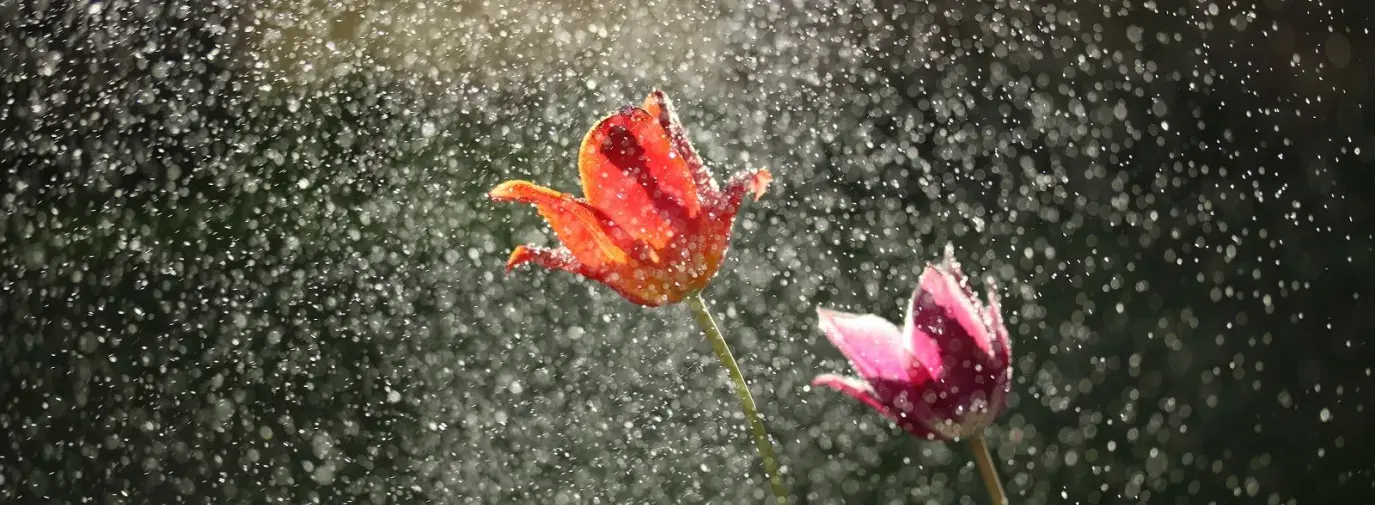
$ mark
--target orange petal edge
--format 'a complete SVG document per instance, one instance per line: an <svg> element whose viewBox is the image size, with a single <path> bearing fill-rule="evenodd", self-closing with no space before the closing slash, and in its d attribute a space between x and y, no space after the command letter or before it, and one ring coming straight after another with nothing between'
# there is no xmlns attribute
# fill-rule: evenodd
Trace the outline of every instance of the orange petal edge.
<svg viewBox="0 0 1375 505"><path fill-rule="evenodd" d="M505 268L506 273L508 274L516 267L531 260L533 255L531 249L524 245L518 245L512 252L508 258Z"/></svg>
<svg viewBox="0 0 1375 505"><path fill-rule="evenodd" d="M758 201L766 191L768 186L772 182L773 177L767 169L759 169L750 176L750 180L748 184L748 189L752 192L754 201Z"/></svg>
<svg viewBox="0 0 1375 505"><path fill-rule="evenodd" d="M488 197L495 201L502 202L523 200L522 195L538 187L529 181L521 180L509 180L502 183L488 192Z"/></svg>

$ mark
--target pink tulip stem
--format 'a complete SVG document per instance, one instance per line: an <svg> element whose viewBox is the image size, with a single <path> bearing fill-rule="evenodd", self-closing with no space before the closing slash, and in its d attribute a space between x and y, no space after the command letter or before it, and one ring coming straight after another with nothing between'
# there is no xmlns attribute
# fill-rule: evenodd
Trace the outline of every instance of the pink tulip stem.
<svg viewBox="0 0 1375 505"><path fill-rule="evenodd" d="M686 300L697 322L701 327L719 359L728 371L753 436L755 444L763 459L764 469L778 504L787 505L786 490L781 479L777 459L754 401L741 371L717 325L713 319L699 293L687 295Z"/></svg>
<svg viewBox="0 0 1375 505"><path fill-rule="evenodd" d="M1001 482L998 476L991 453L983 436L979 435L971 438L970 443L974 452L976 465L979 470L993 505L1006 505L1008 501Z"/></svg>

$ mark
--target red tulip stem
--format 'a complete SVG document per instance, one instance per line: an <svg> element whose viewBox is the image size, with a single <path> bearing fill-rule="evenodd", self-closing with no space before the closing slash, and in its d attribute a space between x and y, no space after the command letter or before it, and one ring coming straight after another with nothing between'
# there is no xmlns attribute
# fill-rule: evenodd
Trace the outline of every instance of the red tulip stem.
<svg viewBox="0 0 1375 505"><path fill-rule="evenodd" d="M971 438L970 443L973 449L976 465L980 472L988 493L994 505L1006 505L1008 501L1001 482L998 476L991 453L983 436L979 435Z"/></svg>
<svg viewBox="0 0 1375 505"><path fill-rule="evenodd" d="M700 294L694 293L685 298L694 316L710 342L718 358L727 369L747 420L757 448L763 459L764 469L778 504L787 505L787 493L780 476L777 459L754 401L741 371L717 325L710 314Z"/></svg>

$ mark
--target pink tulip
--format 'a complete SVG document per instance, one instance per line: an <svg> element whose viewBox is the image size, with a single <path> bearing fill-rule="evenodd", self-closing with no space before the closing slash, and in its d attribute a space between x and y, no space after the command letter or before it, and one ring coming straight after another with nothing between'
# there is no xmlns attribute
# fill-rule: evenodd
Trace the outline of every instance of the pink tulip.
<svg viewBox="0 0 1375 505"><path fill-rule="evenodd" d="M845 354L860 377L847 377L829 374L818 376L811 384L835 388L869 405L909 432L921 438L949 440L976 438L1005 408L1011 381L1009 334L1002 320L993 280L988 281L988 301L986 306L975 298L957 264L948 254L942 265L927 265L908 308L903 330L877 315L845 313L818 308L820 327L831 342Z"/></svg>

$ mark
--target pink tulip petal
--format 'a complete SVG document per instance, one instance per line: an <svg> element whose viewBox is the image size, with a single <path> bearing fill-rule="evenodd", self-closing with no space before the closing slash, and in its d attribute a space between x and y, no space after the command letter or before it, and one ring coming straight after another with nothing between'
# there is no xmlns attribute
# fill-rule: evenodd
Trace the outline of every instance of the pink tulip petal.
<svg viewBox="0 0 1375 505"><path fill-rule="evenodd" d="M954 268L957 273L958 266L940 268L929 265L921 276L918 291L914 294L905 328L917 341L921 340L919 333L924 333L933 338L963 338L977 346L987 356L994 356L989 337L988 325L984 318L983 307L978 304L965 287L960 285L958 277L945 268ZM950 328L947 321L954 321L958 327ZM915 342L912 348L921 349ZM929 335L933 332L941 335Z"/></svg>
<svg viewBox="0 0 1375 505"><path fill-rule="evenodd" d="M818 376L811 382L811 386L820 386L834 389L855 398L886 415L891 415L890 409L876 395L875 391L863 379L832 374L823 374Z"/></svg>
<svg viewBox="0 0 1375 505"><path fill-rule="evenodd" d="M828 339L847 357L862 378L870 382L880 381L895 383L905 383L911 381L909 370L912 366L911 352L902 338L900 330L890 322L878 316L870 314L854 314L818 308L819 327Z"/></svg>
<svg viewBox="0 0 1375 505"><path fill-rule="evenodd" d="M1001 315L1000 304L1000 298L998 294L998 287L996 281L990 277L986 282L987 304L985 310L987 319L993 333L995 353L998 357L1000 363L1006 365L1010 364L1011 353L1009 332L1005 325Z"/></svg>
<svg viewBox="0 0 1375 505"><path fill-rule="evenodd" d="M898 413L881 399L870 385L862 379L831 374L824 374L816 377L811 384L815 386L821 386L834 389L861 401L895 423L900 427L917 437L925 439L933 439L940 438L923 424L913 419Z"/></svg>

